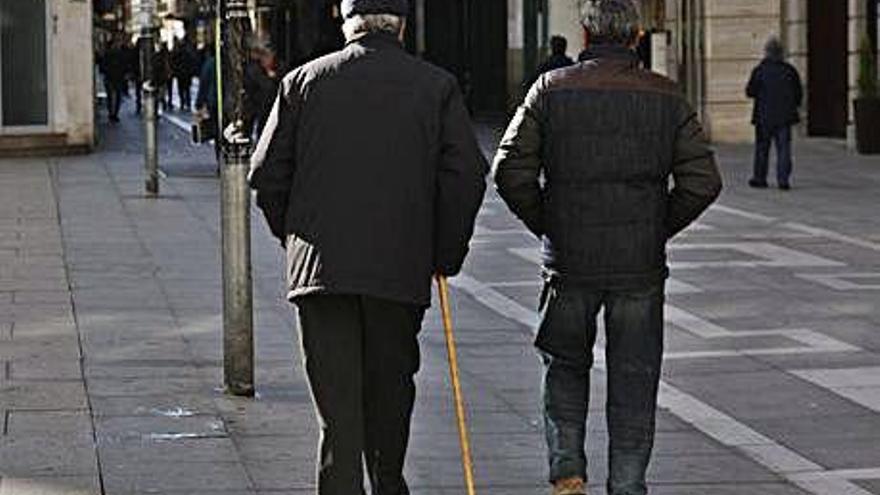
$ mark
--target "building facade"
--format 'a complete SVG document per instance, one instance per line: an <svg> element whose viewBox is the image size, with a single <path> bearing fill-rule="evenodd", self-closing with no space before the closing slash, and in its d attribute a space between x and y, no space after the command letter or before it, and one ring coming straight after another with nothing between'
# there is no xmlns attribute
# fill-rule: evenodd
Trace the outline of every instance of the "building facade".
<svg viewBox="0 0 880 495"><path fill-rule="evenodd" d="M25 154L48 151L53 152L88 151L94 145L95 133L94 119L93 26L92 3L88 0L0 0L0 107L0 154Z"/></svg>
<svg viewBox="0 0 880 495"><path fill-rule="evenodd" d="M803 123L800 134L853 140L852 102L857 95L856 87L861 42L867 35L877 51L878 23L878 0L642 0L641 7L646 29L666 34L654 40L666 39L665 67L654 67L679 82L691 101L700 111L708 132L714 141L741 142L752 139L753 131L750 121L752 103L745 95L744 90L752 69L763 58L763 45L771 35L779 36L786 48L789 60L801 73L807 97L803 109ZM577 22L577 0L550 0L550 32L566 35L570 40L580 38L581 30Z"/></svg>
<svg viewBox="0 0 880 495"><path fill-rule="evenodd" d="M751 104L743 92L753 67L763 58L763 44L772 34L780 37L786 47L789 59L801 72L807 96L800 134L853 140L852 102L855 97L860 43L868 35L877 49L877 0L643 0L639 2L646 31L652 34L653 68L677 80L702 117L713 141L742 142L752 139ZM471 108L478 114L509 113L522 97L526 85L546 52L550 36L558 34L568 38L570 55L575 57L583 46L583 33L579 23L579 0L414 0L414 16L410 23L417 36L416 52L456 73L466 91Z"/></svg>

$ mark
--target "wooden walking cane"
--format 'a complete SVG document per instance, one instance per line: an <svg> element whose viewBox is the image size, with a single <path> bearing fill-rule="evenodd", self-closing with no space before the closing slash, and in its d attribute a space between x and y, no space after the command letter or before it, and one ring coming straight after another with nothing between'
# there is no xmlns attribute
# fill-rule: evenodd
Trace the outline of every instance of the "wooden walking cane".
<svg viewBox="0 0 880 495"><path fill-rule="evenodd" d="M464 401L460 381L456 347L454 337L449 298L447 277L437 274L436 278L445 333L450 371L450 375L452 384L461 450L463 468L467 495L476 495L473 471L473 465L468 434Z"/></svg>

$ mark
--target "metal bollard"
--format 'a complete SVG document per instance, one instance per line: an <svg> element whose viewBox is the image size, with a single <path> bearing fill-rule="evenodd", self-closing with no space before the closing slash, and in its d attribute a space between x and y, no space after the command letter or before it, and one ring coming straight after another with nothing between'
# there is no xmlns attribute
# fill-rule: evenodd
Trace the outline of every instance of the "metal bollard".
<svg viewBox="0 0 880 495"><path fill-rule="evenodd" d="M158 155L157 130L156 93L151 80L145 80L143 87L144 123L145 149L145 171L146 175L145 184L145 188L147 196L157 196L159 192Z"/></svg>
<svg viewBox="0 0 880 495"><path fill-rule="evenodd" d="M154 44L153 21L155 13L155 0L142 0L141 5L140 19L141 27L141 68L143 84L142 89L142 98L144 113L144 127L145 191L148 196L157 196L159 192L157 123L156 91L153 76L153 62Z"/></svg>
<svg viewBox="0 0 880 495"><path fill-rule="evenodd" d="M246 146L230 144L229 147L238 147L238 150L226 150L224 163L221 171L222 191L221 196L224 324L224 376L227 391L235 395L250 396L254 395L254 366L252 281L250 243L250 191L246 182L249 160Z"/></svg>
<svg viewBox="0 0 880 495"><path fill-rule="evenodd" d="M224 327L224 381L227 392L239 396L254 396L253 297L251 255L250 205L251 197L247 181L251 149L251 142L246 130L240 135L224 135L223 162L221 168L221 195ZM243 119L244 91L244 71L247 53L245 35L249 21L245 2L241 0L226 0L226 10L228 61L229 78L232 92L231 107L232 122L239 122Z"/></svg>

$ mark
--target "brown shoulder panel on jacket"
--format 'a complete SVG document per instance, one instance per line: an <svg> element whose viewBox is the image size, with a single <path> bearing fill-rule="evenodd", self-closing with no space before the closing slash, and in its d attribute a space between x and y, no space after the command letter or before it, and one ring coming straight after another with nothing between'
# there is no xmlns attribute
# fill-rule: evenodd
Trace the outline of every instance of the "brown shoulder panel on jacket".
<svg viewBox="0 0 880 495"><path fill-rule="evenodd" d="M683 96L677 83L659 74L640 68L629 60L625 60L609 58L586 61L567 68L556 70L546 74L546 80L545 91L572 90L595 90L640 91L658 93L679 97Z"/></svg>

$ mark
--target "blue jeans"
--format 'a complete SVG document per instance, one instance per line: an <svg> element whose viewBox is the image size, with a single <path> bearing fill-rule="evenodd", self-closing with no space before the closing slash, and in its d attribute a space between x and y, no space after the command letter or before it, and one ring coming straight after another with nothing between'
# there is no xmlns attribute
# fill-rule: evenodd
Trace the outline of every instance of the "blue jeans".
<svg viewBox="0 0 880 495"><path fill-rule="evenodd" d="M609 475L607 483L609 495L643 495L647 493L646 474L654 443L656 405L663 349L663 321L664 283L638 290L597 290L553 282L546 287L542 303L542 318L536 343L545 366L544 389L544 415L549 457L551 483L565 478L580 477L586 480L587 462L585 452L586 430L590 385L590 372L593 362L592 351L597 332L597 317L600 309L604 308L606 333L607 399L606 409L609 437Z"/></svg>
<svg viewBox="0 0 880 495"><path fill-rule="evenodd" d="M791 145L792 135L790 126L783 126L776 128L766 128L762 126L756 126L756 141L753 179L766 184L769 167L769 157L771 145L775 143L777 154L777 181L779 185L788 185L793 167Z"/></svg>

